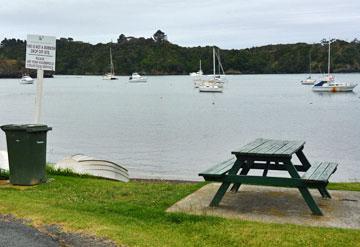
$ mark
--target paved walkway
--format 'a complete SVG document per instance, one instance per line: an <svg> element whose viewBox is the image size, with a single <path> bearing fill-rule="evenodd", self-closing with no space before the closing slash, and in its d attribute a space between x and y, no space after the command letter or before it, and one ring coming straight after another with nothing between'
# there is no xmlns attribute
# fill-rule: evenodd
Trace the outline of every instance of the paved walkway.
<svg viewBox="0 0 360 247"><path fill-rule="evenodd" d="M43 227L42 231L27 225L23 220L14 218L13 216L5 215L0 215L0 247L9 247L7 246L16 247L45 247L66 246L83 247L81 246L94 247L111 247L116 246L114 243L108 240L100 239L93 236L82 235L77 233L64 233L59 227L52 225Z"/></svg>
<svg viewBox="0 0 360 247"><path fill-rule="evenodd" d="M312 215L301 195L297 189L292 189L273 187L266 187L242 185L238 193L228 192L226 194L218 207L208 207L209 203L219 187L219 184L211 183L178 202L167 210L169 212L183 212L201 215L211 215L229 218L237 218L247 220L263 222L284 223L288 223L313 226L318 226L348 228L360 229L360 192L342 191L329 191L333 199L323 199L317 190L311 190L312 194L325 216L316 216Z"/></svg>

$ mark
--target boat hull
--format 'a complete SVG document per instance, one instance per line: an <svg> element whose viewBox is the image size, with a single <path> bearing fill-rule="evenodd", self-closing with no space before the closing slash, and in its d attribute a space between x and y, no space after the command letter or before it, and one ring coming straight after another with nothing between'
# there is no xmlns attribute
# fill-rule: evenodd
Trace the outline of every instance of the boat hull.
<svg viewBox="0 0 360 247"><path fill-rule="evenodd" d="M129 82L134 83L146 83L147 81L147 79L143 79L145 78L141 79L129 79Z"/></svg>
<svg viewBox="0 0 360 247"><path fill-rule="evenodd" d="M305 85L314 85L316 81L317 80L305 80L300 82L302 83L300 84Z"/></svg>
<svg viewBox="0 0 360 247"><path fill-rule="evenodd" d="M55 164L55 168L65 169L69 169L74 172L80 174L86 174L98 177L103 177L109 179L125 182L129 182L129 177L128 170L122 166L110 161L95 159L91 157L84 155L77 154L70 157L65 158Z"/></svg>
<svg viewBox="0 0 360 247"><path fill-rule="evenodd" d="M354 85L350 86L318 86L320 87L314 86L312 89L313 91L318 92L349 92L353 91L353 90L356 86L357 85Z"/></svg>

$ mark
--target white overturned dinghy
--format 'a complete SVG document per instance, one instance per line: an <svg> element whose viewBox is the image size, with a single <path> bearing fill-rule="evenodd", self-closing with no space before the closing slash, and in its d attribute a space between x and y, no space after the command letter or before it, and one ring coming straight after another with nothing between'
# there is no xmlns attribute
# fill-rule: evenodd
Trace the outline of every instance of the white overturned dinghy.
<svg viewBox="0 0 360 247"><path fill-rule="evenodd" d="M113 162L105 160L97 159L81 154L77 154L70 157L67 157L60 161L56 163L55 168L64 169L69 169L74 172L80 174L86 174L98 177L101 177L124 182L129 182L129 175L127 169Z"/></svg>

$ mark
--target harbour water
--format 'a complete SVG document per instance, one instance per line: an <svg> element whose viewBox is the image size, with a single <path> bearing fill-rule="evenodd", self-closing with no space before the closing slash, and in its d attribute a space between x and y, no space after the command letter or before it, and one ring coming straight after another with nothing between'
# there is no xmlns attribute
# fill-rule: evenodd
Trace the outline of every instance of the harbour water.
<svg viewBox="0 0 360 247"><path fill-rule="evenodd" d="M301 85L300 81L306 77L303 73L289 75L243 75L229 76L222 94L200 93L194 88L191 76L148 76L148 83L128 83L128 77L121 77L115 81L105 81L99 76L57 76L44 81L43 122L54 129L48 133L48 161L55 162L69 155L79 153L120 163L128 168L131 177L192 180L199 180L197 173L231 156L231 151L258 137L306 141L304 152L310 160L321 160L337 161L341 164L332 179L336 181L360 181L360 85L351 93L313 93L310 86ZM0 79L0 124L20 123L31 123L34 118L35 85L20 85L18 79ZM336 79L344 81L360 83L360 74L337 74ZM0 137L0 150L6 150L5 134L1 130Z"/></svg>

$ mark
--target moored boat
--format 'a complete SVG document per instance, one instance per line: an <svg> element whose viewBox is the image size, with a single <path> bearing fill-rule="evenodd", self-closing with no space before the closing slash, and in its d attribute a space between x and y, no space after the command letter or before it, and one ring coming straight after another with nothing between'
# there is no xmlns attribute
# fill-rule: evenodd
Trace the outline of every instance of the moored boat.
<svg viewBox="0 0 360 247"><path fill-rule="evenodd" d="M336 82L320 81L320 82L314 85L312 89L313 91L320 92L351 92L357 85L358 84L350 83L340 83Z"/></svg>
<svg viewBox="0 0 360 247"><path fill-rule="evenodd" d="M115 77L114 67L112 57L111 46L110 48L110 72L105 74L103 77L104 80L116 80L119 78Z"/></svg>
<svg viewBox="0 0 360 247"><path fill-rule="evenodd" d="M23 84L32 84L34 83L34 79L31 77L27 75L25 75L20 79L20 83Z"/></svg>
<svg viewBox="0 0 360 247"><path fill-rule="evenodd" d="M330 47L331 42L329 39L328 56L328 73L326 77L322 80L314 85L312 88L313 91L318 92L351 92L357 85L356 83L352 83L336 82L334 76L330 74L330 70L331 56L330 57L331 52Z"/></svg>
<svg viewBox="0 0 360 247"><path fill-rule="evenodd" d="M125 182L129 182L129 177L128 170L122 166L110 161L105 160L97 159L84 155L80 154L76 154L69 157L67 157L60 161L56 163L54 167L62 169L68 169L76 173L81 174L86 174L94 176L101 177Z"/></svg>
<svg viewBox="0 0 360 247"><path fill-rule="evenodd" d="M134 72L129 78L129 82L147 82L147 78L143 76L142 76L136 72Z"/></svg>

